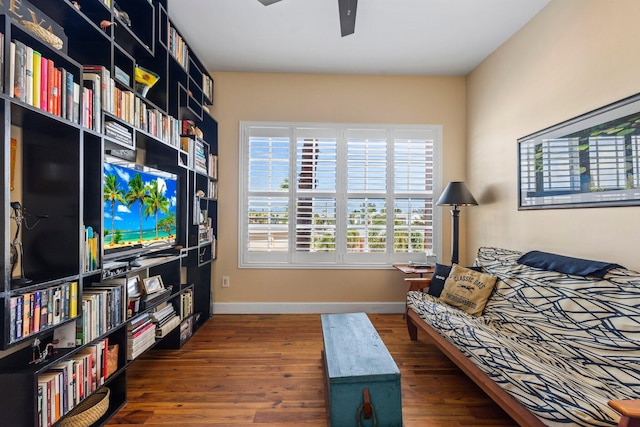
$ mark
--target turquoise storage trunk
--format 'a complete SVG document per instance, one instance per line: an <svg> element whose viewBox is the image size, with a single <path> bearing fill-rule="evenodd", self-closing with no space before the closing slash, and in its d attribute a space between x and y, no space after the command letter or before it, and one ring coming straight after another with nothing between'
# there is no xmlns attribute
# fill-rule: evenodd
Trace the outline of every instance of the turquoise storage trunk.
<svg viewBox="0 0 640 427"><path fill-rule="evenodd" d="M376 427L402 427L401 380L400 372L392 357L365 313L349 313L321 315L324 344L323 358L325 381L325 392L329 427L374 426L374 418ZM372 410L372 416L365 420L364 389L368 389ZM360 415L360 424L357 422Z"/></svg>

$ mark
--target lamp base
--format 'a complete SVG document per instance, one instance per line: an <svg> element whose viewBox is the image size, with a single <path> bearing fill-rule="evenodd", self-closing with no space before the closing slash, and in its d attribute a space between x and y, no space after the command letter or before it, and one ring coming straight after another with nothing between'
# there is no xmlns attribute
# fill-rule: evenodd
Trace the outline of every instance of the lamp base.
<svg viewBox="0 0 640 427"><path fill-rule="evenodd" d="M11 288L12 289L17 289L28 285L32 283L34 281L33 280L26 278L22 277L20 278L12 278L10 282Z"/></svg>

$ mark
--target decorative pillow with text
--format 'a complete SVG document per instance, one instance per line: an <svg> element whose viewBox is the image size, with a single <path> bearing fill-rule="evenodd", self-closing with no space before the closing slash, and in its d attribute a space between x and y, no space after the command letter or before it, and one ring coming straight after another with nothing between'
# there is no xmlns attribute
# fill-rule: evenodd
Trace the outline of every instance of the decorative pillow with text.
<svg viewBox="0 0 640 427"><path fill-rule="evenodd" d="M445 282L449 275L451 270L451 266L444 265L436 263L436 264L427 293L431 295L439 298L444 288ZM482 271L481 267L472 266L467 268L477 271Z"/></svg>
<svg viewBox="0 0 640 427"><path fill-rule="evenodd" d="M448 277L445 282L445 285L440 298L443 302L467 312L475 316L480 316L495 285L497 277L487 274L479 272L454 264Z"/></svg>

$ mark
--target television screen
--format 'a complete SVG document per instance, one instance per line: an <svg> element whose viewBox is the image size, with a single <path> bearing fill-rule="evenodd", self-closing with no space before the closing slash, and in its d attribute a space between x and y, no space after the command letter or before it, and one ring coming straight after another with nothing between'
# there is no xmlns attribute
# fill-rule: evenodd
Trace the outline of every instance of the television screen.
<svg viewBox="0 0 640 427"><path fill-rule="evenodd" d="M103 218L103 243L105 259L128 256L144 251L152 251L170 248L176 244L177 206L177 177L170 173L131 163L105 162L103 168L103 195L104 199Z"/></svg>

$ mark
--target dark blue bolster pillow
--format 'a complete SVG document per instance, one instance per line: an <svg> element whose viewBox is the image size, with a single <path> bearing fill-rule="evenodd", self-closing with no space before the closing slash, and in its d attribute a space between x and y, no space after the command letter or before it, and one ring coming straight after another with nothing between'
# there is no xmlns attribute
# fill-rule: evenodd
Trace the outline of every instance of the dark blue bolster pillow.
<svg viewBox="0 0 640 427"><path fill-rule="evenodd" d="M602 279L610 269L623 267L617 264L576 258L538 251L530 251L521 256L517 262L521 264L546 270L553 271L580 276L594 276Z"/></svg>

